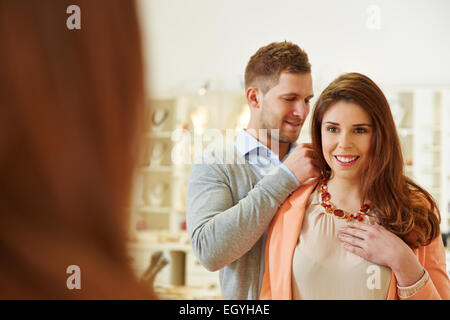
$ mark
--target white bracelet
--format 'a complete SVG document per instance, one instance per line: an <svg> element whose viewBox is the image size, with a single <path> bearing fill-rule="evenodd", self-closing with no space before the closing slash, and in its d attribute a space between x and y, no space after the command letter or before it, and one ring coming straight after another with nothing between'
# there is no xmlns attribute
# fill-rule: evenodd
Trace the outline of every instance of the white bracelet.
<svg viewBox="0 0 450 320"><path fill-rule="evenodd" d="M427 282L429 278L429 275L426 269L424 269L424 273L422 277L415 283L411 286L403 287L397 285L398 293L399 297L404 299L409 298L419 291Z"/></svg>

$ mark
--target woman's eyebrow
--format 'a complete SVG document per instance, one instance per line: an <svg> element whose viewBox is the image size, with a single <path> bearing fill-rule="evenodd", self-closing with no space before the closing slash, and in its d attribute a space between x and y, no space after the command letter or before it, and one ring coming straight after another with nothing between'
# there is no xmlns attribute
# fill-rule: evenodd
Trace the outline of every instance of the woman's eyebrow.
<svg viewBox="0 0 450 320"><path fill-rule="evenodd" d="M361 123L359 124L355 124L352 126L365 126L372 127L372 125L371 124Z"/></svg>
<svg viewBox="0 0 450 320"><path fill-rule="evenodd" d="M370 124L362 123L358 123L360 124L355 124L353 125L354 127L359 126L365 126L372 127L372 125ZM341 124L334 122L328 121L323 124L330 124L338 126Z"/></svg>

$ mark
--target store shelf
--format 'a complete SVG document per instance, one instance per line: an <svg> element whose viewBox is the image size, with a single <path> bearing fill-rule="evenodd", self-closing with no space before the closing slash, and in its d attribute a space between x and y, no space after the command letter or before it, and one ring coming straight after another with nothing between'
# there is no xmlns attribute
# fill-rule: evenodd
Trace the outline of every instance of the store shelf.
<svg viewBox="0 0 450 320"><path fill-rule="evenodd" d="M162 250L173 251L180 251L191 252L192 248L190 244L177 243L163 242L165 243L159 242L154 242L146 241L146 235L140 233L142 232L138 232L138 237L140 240L134 243L130 243L130 248L134 249L154 251Z"/></svg>
<svg viewBox="0 0 450 320"><path fill-rule="evenodd" d="M433 168L424 168L416 169L418 174L441 174L443 169L439 167L435 167Z"/></svg>
<svg viewBox="0 0 450 320"><path fill-rule="evenodd" d="M142 168L142 172L149 173L159 172L166 173L171 173L172 171L172 166L147 166Z"/></svg>
<svg viewBox="0 0 450 320"><path fill-rule="evenodd" d="M437 88L403 87L401 88L384 88L391 106L399 135L401 140L403 156L408 165L404 169L406 174L436 197L442 218L441 229L444 233L449 231L450 209L450 182L448 178L450 174L450 148L448 144L450 128L450 88Z"/></svg>
<svg viewBox="0 0 450 320"><path fill-rule="evenodd" d="M148 139L171 139L172 135L172 131L158 132L157 131L145 134L144 133L144 137Z"/></svg>
<svg viewBox="0 0 450 320"><path fill-rule="evenodd" d="M421 148L422 151L427 152L442 152L442 146L438 145L422 145Z"/></svg>
<svg viewBox="0 0 450 320"><path fill-rule="evenodd" d="M154 213L165 214L169 214L172 212L172 208L170 207L165 207L147 206L138 206L136 210L139 212L144 213Z"/></svg>
<svg viewBox="0 0 450 320"><path fill-rule="evenodd" d="M405 137L411 135L415 134L414 133L414 130L411 128L398 128L397 130L399 135L401 136L399 137Z"/></svg>

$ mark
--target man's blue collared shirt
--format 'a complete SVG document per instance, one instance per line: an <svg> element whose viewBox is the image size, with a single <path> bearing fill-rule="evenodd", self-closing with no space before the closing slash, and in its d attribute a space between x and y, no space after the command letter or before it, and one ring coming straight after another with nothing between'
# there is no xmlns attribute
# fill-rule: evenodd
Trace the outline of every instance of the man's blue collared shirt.
<svg viewBox="0 0 450 320"><path fill-rule="evenodd" d="M248 163L254 167L259 174L263 177L276 167L280 167L291 175L299 183L295 175L282 163L293 149L297 146L297 143L291 143L289 151L280 162L279 156L260 142L246 131L242 130L239 134L236 140L235 145L239 153L243 155Z"/></svg>

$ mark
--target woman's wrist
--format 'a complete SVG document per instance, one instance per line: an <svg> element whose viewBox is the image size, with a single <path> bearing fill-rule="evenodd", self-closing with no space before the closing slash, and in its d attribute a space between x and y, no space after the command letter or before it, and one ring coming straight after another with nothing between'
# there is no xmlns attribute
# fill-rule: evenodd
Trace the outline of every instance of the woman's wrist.
<svg viewBox="0 0 450 320"><path fill-rule="evenodd" d="M410 286L406 287L402 287L397 284L397 292L399 297L403 299L407 299L413 296L424 286L425 286L429 279L429 275L425 268L424 270L424 274L423 275L417 282Z"/></svg>
<svg viewBox="0 0 450 320"><path fill-rule="evenodd" d="M410 286L414 284L422 278L424 274L424 267L420 263L414 253L411 251L405 255L400 257L396 261L394 258L391 268L395 275L398 285L402 287L406 287Z"/></svg>

